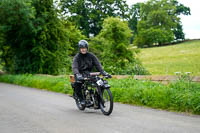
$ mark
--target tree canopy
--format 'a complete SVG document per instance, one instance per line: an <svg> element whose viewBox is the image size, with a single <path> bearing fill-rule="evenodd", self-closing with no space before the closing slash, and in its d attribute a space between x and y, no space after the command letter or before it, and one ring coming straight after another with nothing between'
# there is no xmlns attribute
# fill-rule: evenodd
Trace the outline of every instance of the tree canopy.
<svg viewBox="0 0 200 133"><path fill-rule="evenodd" d="M129 48L130 42L129 42L131 35L131 31L128 26L128 22L124 21L119 18L118 18L109 17L105 19L103 23L103 27L99 34L96 37L92 38L91 43L93 51L95 51L102 61L105 70L113 74L132 74L136 73L140 74L144 74L146 73L145 69L144 69L136 58L135 55L136 51L130 50ZM138 67L137 69L136 67L136 63ZM97 53L101 53L100 55Z"/></svg>
<svg viewBox="0 0 200 133"><path fill-rule="evenodd" d="M64 13L67 17L68 20L75 23L75 24L83 33L85 35L88 37L91 35L92 35L96 36L100 31L102 28L102 26L104 19L110 16L116 17L117 16L121 17L122 18L127 18L128 5L126 4L126 0L60 0L61 4L61 8Z"/></svg>
<svg viewBox="0 0 200 133"><path fill-rule="evenodd" d="M150 0L144 3L138 3L132 6L132 7L129 13L130 15L129 21L129 25L134 32L134 43L140 47L143 47L144 45L148 46L166 44L164 43L169 43L174 40L183 39L181 40L185 39L179 15L181 14L186 15L190 15L190 9L182 4L179 3L175 0Z"/></svg>
<svg viewBox="0 0 200 133"><path fill-rule="evenodd" d="M0 63L3 62L4 70L10 73L33 73L56 74L62 74L71 72L72 57L77 53L79 40L85 39L89 41L90 48L100 59L105 69L113 74L131 74L135 73L142 74L146 73L141 64L137 59L135 55L136 51L129 49L131 36L133 43L140 47L160 45L177 40L184 39L184 35L181 21L179 15L190 15L190 8L183 5L175 0L150 0L146 2L134 4L130 9L126 3L126 0L0 0L0 58L1 58Z"/></svg>
<svg viewBox="0 0 200 133"><path fill-rule="evenodd" d="M0 32L3 34L4 38L3 42L1 42L1 47L0 47L3 52L2 59L5 63L5 68L8 72L15 73L37 73L56 74L60 73L66 69L66 61L68 58L67 52L68 46L68 40L67 33L62 21L57 17L57 13L54 8L53 0L32 0L34 1L26 0L2 0L0 6L0 14L1 18L0 23Z"/></svg>

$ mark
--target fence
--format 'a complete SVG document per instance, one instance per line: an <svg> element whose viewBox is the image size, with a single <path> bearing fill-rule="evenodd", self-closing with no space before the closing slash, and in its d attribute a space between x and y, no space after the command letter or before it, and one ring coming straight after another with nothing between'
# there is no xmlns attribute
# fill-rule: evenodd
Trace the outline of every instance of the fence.
<svg viewBox="0 0 200 133"><path fill-rule="evenodd" d="M137 75L133 76L127 75L113 75L113 78L115 78L119 79L131 77L138 80L149 80L157 82L169 83L170 82L175 81L181 78L179 77L181 76L160 76L144 75ZM200 76L189 76L189 79L193 82L200 82Z"/></svg>

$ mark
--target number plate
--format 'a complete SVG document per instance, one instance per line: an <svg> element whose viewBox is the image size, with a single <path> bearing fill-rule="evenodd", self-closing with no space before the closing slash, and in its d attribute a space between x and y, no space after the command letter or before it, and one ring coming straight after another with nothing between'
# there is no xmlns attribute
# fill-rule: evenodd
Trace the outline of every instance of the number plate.
<svg viewBox="0 0 200 133"><path fill-rule="evenodd" d="M102 80L101 79L96 82L98 84L96 85L102 86L104 84Z"/></svg>

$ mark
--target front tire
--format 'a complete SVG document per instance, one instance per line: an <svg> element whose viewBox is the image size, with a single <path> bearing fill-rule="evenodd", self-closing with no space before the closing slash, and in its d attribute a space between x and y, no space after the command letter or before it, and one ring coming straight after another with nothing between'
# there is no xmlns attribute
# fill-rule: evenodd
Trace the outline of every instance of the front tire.
<svg viewBox="0 0 200 133"><path fill-rule="evenodd" d="M103 89L101 93L102 93L100 97L101 98L100 102L100 106L101 110L104 115L110 115L112 113L113 107L113 99L111 91L108 89Z"/></svg>

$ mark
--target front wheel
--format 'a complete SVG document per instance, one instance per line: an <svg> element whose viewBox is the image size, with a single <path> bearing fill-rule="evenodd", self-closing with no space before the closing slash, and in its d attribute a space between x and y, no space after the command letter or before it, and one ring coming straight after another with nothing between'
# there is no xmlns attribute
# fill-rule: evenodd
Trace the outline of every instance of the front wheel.
<svg viewBox="0 0 200 133"><path fill-rule="evenodd" d="M113 99L111 91L108 89L103 89L101 93L103 94L99 97L101 97L100 104L100 106L101 110L104 115L110 115L112 113L113 107Z"/></svg>

